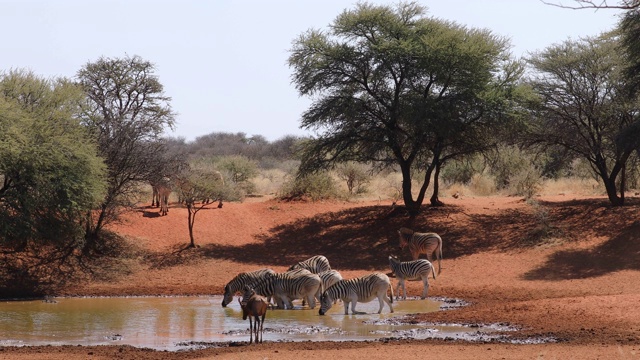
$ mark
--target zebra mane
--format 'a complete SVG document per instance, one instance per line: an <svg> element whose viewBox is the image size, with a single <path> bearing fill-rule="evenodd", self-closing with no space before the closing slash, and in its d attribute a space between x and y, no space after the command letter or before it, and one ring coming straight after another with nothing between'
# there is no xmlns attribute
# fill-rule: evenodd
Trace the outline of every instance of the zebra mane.
<svg viewBox="0 0 640 360"><path fill-rule="evenodd" d="M399 232L402 236L406 238L409 238L416 232L410 229L405 227L401 227L399 230Z"/></svg>

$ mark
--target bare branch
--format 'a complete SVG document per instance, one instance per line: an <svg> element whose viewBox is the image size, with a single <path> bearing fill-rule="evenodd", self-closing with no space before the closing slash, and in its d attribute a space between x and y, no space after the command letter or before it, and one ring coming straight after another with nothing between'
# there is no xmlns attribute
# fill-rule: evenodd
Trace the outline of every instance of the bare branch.
<svg viewBox="0 0 640 360"><path fill-rule="evenodd" d="M621 0L618 5L609 5L607 0L596 1L586 0L572 0L577 4L574 6L564 5L560 2L549 2L544 0L540 0L543 4L562 8L575 10L592 9L618 9L629 10L636 9L640 8L640 0Z"/></svg>

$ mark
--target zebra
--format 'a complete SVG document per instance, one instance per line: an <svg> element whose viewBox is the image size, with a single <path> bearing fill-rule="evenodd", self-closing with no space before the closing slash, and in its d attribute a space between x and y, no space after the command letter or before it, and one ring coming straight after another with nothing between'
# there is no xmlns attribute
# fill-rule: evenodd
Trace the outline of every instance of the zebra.
<svg viewBox="0 0 640 360"><path fill-rule="evenodd" d="M437 279L432 263L425 259L420 259L404 262L400 262L395 256L389 256L390 267L393 274L397 277L398 281L396 292L396 299L400 299L400 287L402 287L403 293L403 300L406 300L407 294L405 284L405 280L422 280L424 286L422 296L421 294L421 299L425 299L427 295L429 287L428 277L430 273L433 275L433 279Z"/></svg>
<svg viewBox="0 0 640 360"><path fill-rule="evenodd" d="M355 309L357 302L369 302L378 297L380 305L378 313L381 314L385 301L388 305L392 314L394 311L392 306L393 300L393 289L387 275L380 273L373 273L358 278L343 280L337 282L324 291L321 297L319 315L324 315L332 306L336 299L340 299L344 302L345 315L348 315L349 302L351 305L351 310L352 314L363 314L363 312L359 312ZM387 289L390 289L391 296L387 298Z"/></svg>
<svg viewBox="0 0 640 360"><path fill-rule="evenodd" d="M419 233L407 228L402 227L398 231L400 241L399 243L401 250L408 246L412 256L413 260L417 260L420 254L426 254L428 260L433 262L432 258L435 252L435 257L438 261L438 276L441 272L442 248L442 239L437 233Z"/></svg>
<svg viewBox="0 0 640 360"><path fill-rule="evenodd" d="M228 283L226 284L225 288L224 296L222 302L222 307L226 307L232 301L234 296L236 292L242 291L245 285L249 285L253 283L257 282L266 277L274 276L277 273L271 269L266 268L250 272L244 272L237 275Z"/></svg>
<svg viewBox="0 0 640 360"><path fill-rule="evenodd" d="M308 259L297 263L289 267L288 271L301 268L306 269L310 271L315 274L318 274L331 269L328 259L322 255L315 255Z"/></svg>
<svg viewBox="0 0 640 360"><path fill-rule="evenodd" d="M278 309L293 309L292 301L301 298L307 301L310 308L314 310L316 303L316 296L319 297L323 290L321 278L316 274L304 273L297 275L292 275L289 273L281 273L266 277L257 282L250 285L259 295L273 297Z"/></svg>
<svg viewBox="0 0 640 360"><path fill-rule="evenodd" d="M340 273L336 270L331 269L318 274L321 279L322 283L324 289L327 289L334 284L339 281L343 279L343 278ZM320 293L317 297L318 301L322 295ZM334 305L337 301L337 299L334 299Z"/></svg>

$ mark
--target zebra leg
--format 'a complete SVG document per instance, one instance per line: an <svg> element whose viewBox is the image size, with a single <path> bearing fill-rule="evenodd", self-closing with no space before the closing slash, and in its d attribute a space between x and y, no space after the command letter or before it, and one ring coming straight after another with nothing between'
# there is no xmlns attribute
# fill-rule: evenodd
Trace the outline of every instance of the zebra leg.
<svg viewBox="0 0 640 360"><path fill-rule="evenodd" d="M351 302L347 299L343 299L344 308L345 312L345 315L348 315L349 302Z"/></svg>
<svg viewBox="0 0 640 360"><path fill-rule="evenodd" d="M316 305L316 301L315 296L314 294L310 294L307 298L308 304L310 308L310 309L314 309Z"/></svg>
<svg viewBox="0 0 640 360"><path fill-rule="evenodd" d="M403 292L402 300L406 300L407 296L407 292L405 283L405 279L403 278L402 277L399 281L400 284L402 288ZM399 299L400 295L398 292L398 297ZM382 303L381 301L381 305L382 307Z"/></svg>
<svg viewBox="0 0 640 360"><path fill-rule="evenodd" d="M365 314L365 312L360 312L355 310L357 303L357 297L354 299L353 297L351 300L352 305L351 306L352 314Z"/></svg>
<svg viewBox="0 0 640 360"><path fill-rule="evenodd" d="M392 306L392 298L391 300L387 297L386 292L386 288L385 291L378 294L378 298L380 306L378 313L380 314L382 311L384 304L385 301L390 308L390 312L393 314L394 310ZM393 293L391 296L393 297Z"/></svg>
<svg viewBox="0 0 640 360"><path fill-rule="evenodd" d="M422 299L424 300L427 296L429 287L428 276L428 274L423 277L423 292L421 298Z"/></svg>

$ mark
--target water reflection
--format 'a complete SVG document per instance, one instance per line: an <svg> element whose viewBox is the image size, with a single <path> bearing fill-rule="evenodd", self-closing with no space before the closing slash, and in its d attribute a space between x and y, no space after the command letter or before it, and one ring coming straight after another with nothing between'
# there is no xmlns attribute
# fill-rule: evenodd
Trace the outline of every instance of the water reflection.
<svg viewBox="0 0 640 360"><path fill-rule="evenodd" d="M48 344L93 345L122 344L166 350L176 350L182 347L182 343L248 341L248 321L242 321L239 303L233 302L226 308L221 307L222 296L205 297L152 297L130 298L60 298L54 303L40 301L10 302L0 302L0 345L41 345ZM358 311L367 311L367 315L344 315L344 306L339 302L324 316L318 316L318 306L315 310L298 308L294 310L270 310L266 315L264 341L324 341L369 340L392 336L396 333L414 329L420 325L399 325L389 319L407 314L437 311L441 303L428 300L408 300L394 302L395 313L390 314L386 305L381 315L376 313L379 306L377 301L358 305ZM459 328L448 329L442 328L435 331L465 331Z"/></svg>

